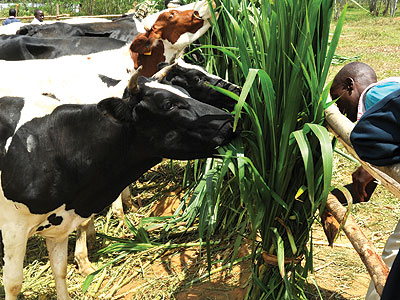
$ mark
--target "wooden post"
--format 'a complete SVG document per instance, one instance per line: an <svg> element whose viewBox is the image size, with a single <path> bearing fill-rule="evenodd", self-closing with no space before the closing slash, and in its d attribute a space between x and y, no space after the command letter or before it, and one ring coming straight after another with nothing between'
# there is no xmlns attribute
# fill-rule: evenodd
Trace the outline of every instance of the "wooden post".
<svg viewBox="0 0 400 300"><path fill-rule="evenodd" d="M375 285L376 290L380 296L381 295L389 272L387 265L383 261L380 255L377 254L374 246L370 240L364 235L360 228L351 215L349 215L343 227L343 230L346 235L363 262L367 269ZM346 209L333 194L329 194L326 205L327 210L334 216L339 223L341 223L346 214Z"/></svg>
<svg viewBox="0 0 400 300"><path fill-rule="evenodd" d="M59 7L59 5L57 2L56 4L56 18L58 21L60 13Z"/></svg>

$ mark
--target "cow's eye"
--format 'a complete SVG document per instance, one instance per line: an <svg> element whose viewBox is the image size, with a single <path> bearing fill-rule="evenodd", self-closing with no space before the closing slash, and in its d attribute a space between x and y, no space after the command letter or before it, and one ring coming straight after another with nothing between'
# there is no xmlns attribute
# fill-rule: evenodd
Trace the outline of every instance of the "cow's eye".
<svg viewBox="0 0 400 300"><path fill-rule="evenodd" d="M173 103L169 101L168 101L164 103L163 104L162 108L165 110L171 110L177 106Z"/></svg>
<svg viewBox="0 0 400 300"><path fill-rule="evenodd" d="M194 11L193 14L193 18L198 18L196 19L202 20L202 19L198 11Z"/></svg>

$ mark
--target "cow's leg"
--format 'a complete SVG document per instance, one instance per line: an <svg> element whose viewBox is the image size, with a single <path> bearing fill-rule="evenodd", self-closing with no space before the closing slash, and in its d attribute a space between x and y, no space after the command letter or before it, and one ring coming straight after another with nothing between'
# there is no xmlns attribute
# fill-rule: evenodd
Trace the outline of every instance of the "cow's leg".
<svg viewBox="0 0 400 300"><path fill-rule="evenodd" d="M79 272L83 275L86 276L95 271L95 269L90 262L88 258L88 243L91 236L93 236L95 241L95 233L93 216L83 222L77 229L77 233L75 249L75 262L77 263ZM89 242L94 244L94 241Z"/></svg>
<svg viewBox="0 0 400 300"><path fill-rule="evenodd" d="M68 236L63 239L46 238L46 243L50 259L50 263L55 281L57 296L57 300L71 300L68 293L66 281L67 269L67 250Z"/></svg>
<svg viewBox="0 0 400 300"><path fill-rule="evenodd" d="M117 216L120 221L122 221L124 218L123 204L122 197L122 192L118 197L112 204L112 210L113 214Z"/></svg>
<svg viewBox="0 0 400 300"><path fill-rule="evenodd" d="M26 230L13 226L4 226L2 229L2 234L4 249L4 255L3 278L5 293L5 300L15 300L20 292L22 287L23 275L23 264L26 250L26 246L28 237Z"/></svg>
<svg viewBox="0 0 400 300"><path fill-rule="evenodd" d="M117 199L112 204L112 209L113 213L117 216L120 221L124 221L124 214L123 205L124 205L129 208L133 207L132 206L131 195L130 190L128 185L121 193Z"/></svg>

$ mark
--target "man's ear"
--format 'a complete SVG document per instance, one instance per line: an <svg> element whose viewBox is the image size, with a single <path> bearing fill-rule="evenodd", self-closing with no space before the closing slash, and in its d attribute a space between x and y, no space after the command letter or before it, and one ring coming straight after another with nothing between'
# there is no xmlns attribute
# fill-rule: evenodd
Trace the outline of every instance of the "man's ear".
<svg viewBox="0 0 400 300"><path fill-rule="evenodd" d="M344 85L343 89L347 91L349 95L351 95L354 89L354 82L353 78L349 77L347 77L344 81Z"/></svg>
<svg viewBox="0 0 400 300"><path fill-rule="evenodd" d="M123 100L119 98L108 98L101 101L97 104L97 107L104 115L105 116L109 118L113 121L118 123L122 123L132 121L131 113L131 109L124 100Z"/></svg>

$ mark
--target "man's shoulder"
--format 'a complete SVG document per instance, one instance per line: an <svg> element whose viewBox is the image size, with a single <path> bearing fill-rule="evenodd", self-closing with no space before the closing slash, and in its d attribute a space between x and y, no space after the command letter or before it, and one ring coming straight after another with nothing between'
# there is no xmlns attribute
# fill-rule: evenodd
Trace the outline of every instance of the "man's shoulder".
<svg viewBox="0 0 400 300"><path fill-rule="evenodd" d="M3 21L2 25L6 25L16 22L21 22L19 19L15 18L7 18L7 19Z"/></svg>

